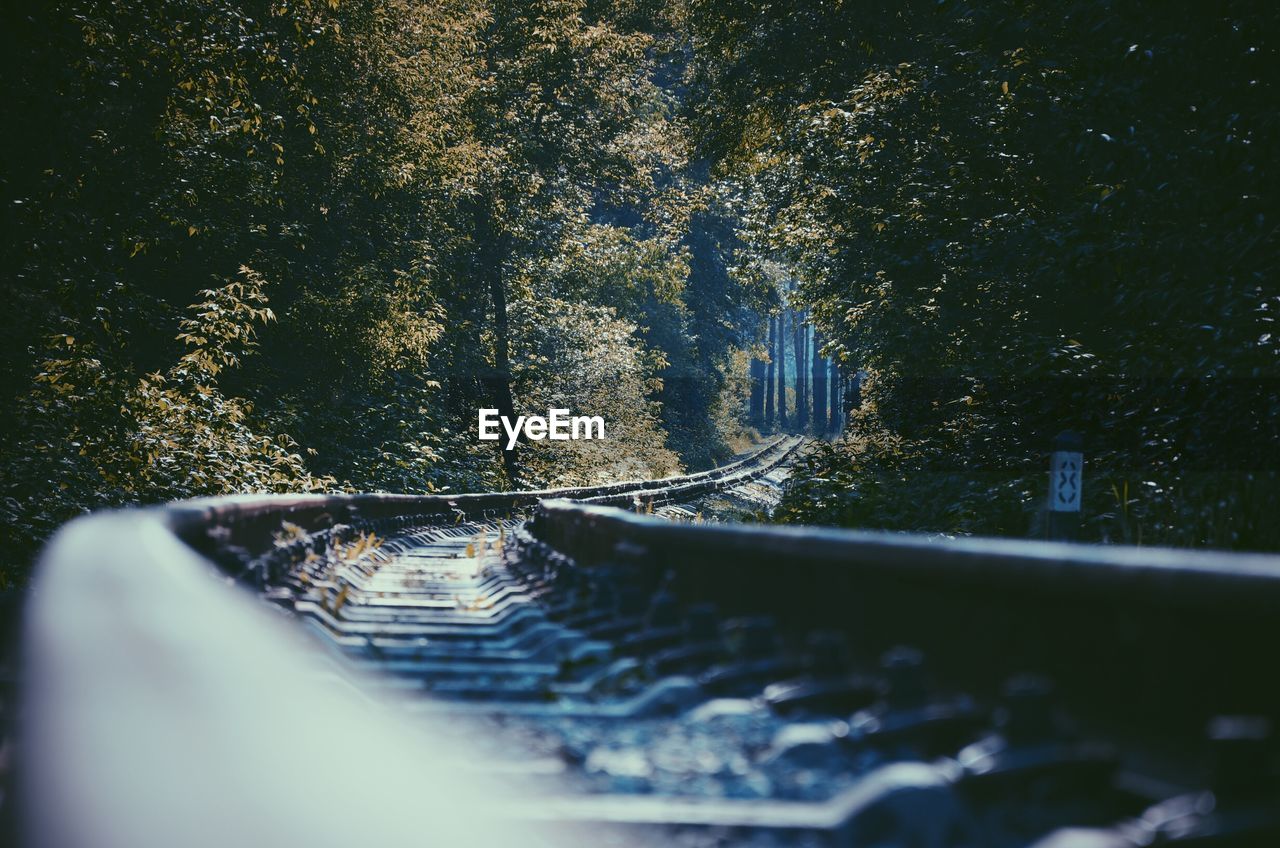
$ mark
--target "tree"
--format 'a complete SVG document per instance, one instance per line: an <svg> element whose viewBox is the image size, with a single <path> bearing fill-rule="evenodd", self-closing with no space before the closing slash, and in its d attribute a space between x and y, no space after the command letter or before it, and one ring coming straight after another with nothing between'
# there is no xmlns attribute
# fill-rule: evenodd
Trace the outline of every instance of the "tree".
<svg viewBox="0 0 1280 848"><path fill-rule="evenodd" d="M808 370L807 347L807 327L803 310L792 310L794 364L796 393L795 427L798 432L803 432L806 428L809 419L808 410L807 375Z"/></svg>
<svg viewBox="0 0 1280 848"><path fill-rule="evenodd" d="M657 375L663 364L661 355L634 344L635 326L617 317L614 309L546 298L538 301L521 300L511 307L512 349L521 352L512 363L513 386L531 414L545 415L548 408L569 408L575 414L599 415L606 421L606 439L529 442L523 462L530 483L537 486L592 485L623 479L661 478L683 470L678 456L666 447L659 406L652 398L660 380Z"/></svg>
<svg viewBox="0 0 1280 848"><path fill-rule="evenodd" d="M786 339L787 335L786 324L787 308L783 306L778 310L775 356L777 363L777 397L778 429L785 432L788 428L786 384Z"/></svg>
<svg viewBox="0 0 1280 848"><path fill-rule="evenodd" d="M1273 155L1280 143L1280 125L1267 105L1277 83L1260 58L1273 52L1278 10L1255 2L1155 11L1080 0L1052 10L1011 0L992 4L906 2L887 15L875 4L693 3L689 17L700 46L691 75L690 109L708 117L697 125L699 149L744 196L744 243L794 269L814 322L835 347L846 374L855 364L869 371L864 408L854 416L858 437L825 457L853 474L839 521L935 531L1026 534L1038 519L1046 444L1065 425L1084 432L1092 448L1085 501L1092 538L1271 547L1280 541L1264 518L1280 500L1279 470L1240 448L1273 441L1280 401L1268 380L1278 354L1268 317L1278 304L1266 282L1276 264ZM796 518L832 518L797 507ZM829 480L835 465L813 471Z"/></svg>
<svg viewBox="0 0 1280 848"><path fill-rule="evenodd" d="M821 335L815 327L813 342L812 369L812 392L813 396L812 413L812 430L814 434L820 436L828 432L827 397L827 361L822 354L823 340Z"/></svg>
<svg viewBox="0 0 1280 848"><path fill-rule="evenodd" d="M614 309L630 332L627 352L611 347L611 357L691 369L708 363L684 410L665 404L677 381L650 380L640 416L658 399L662 419L703 422L683 443L722 452L723 413L740 384L727 371L747 335L740 313L725 314L724 295L700 304L687 294L690 217L711 195L686 180L682 131L675 121L665 11L555 1L516 7L457 0L428 4L396 0L305 0L269 9L239 0L181 0L158 7L105 0L60 0L3 12L4 78L14 83L13 123L41 129L1 138L6 312L3 388L16 416L0 453L3 507L13 575L48 528L89 507L183 496L189 483L112 454L141 427L156 444L180 443L197 420L209 421L209 446L186 466L193 474L221 474L224 454L246 464L226 485L277 486L256 464L269 459L298 485L417 491L511 486L521 469L480 453L471 430L478 403L516 407L513 368L527 359L509 315L547 298ZM189 351L174 335L187 305L233 280L247 266L279 320L257 327L255 354L188 393L168 373ZM620 284L586 286L564 267L586 247ZM529 474L550 479L582 470L568 454L539 454ZM152 401L182 403L186 413L132 420L120 408ZM39 446L104 445L42 465ZM236 452L240 443L285 445L290 458ZM668 435L660 428L646 432L655 468ZM525 372L520 385L536 395L542 384ZM41 374L76 389L58 396ZM704 274L698 298L720 285ZM590 322L598 314L584 309L566 314ZM224 340L199 347L215 357Z"/></svg>
<svg viewBox="0 0 1280 848"><path fill-rule="evenodd" d="M762 427L764 420L765 392L764 387L766 366L764 361L752 355L750 362L750 381L751 389L749 403L748 418L756 428Z"/></svg>
<svg viewBox="0 0 1280 848"><path fill-rule="evenodd" d="M834 361L831 361L829 371L829 383L830 391L828 433L839 434L843 426L844 417L843 408L844 401L843 392L844 379Z"/></svg>

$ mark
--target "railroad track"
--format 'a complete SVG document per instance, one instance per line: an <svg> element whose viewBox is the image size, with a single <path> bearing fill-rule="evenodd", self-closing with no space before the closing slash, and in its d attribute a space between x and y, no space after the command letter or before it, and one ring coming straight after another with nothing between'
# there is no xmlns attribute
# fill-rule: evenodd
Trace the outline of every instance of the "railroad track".
<svg viewBox="0 0 1280 848"><path fill-rule="evenodd" d="M1268 764L1269 722L1280 715L1277 675L1263 670L1280 630L1280 567L1276 557L1114 549L1018 541L952 540L717 523L716 514L766 505L801 441L783 438L722 469L670 480L567 490L444 497L362 496L215 499L72 524L46 554L28 638L31 798L33 830L47 845L306 844L1006 846L1273 845L1280 834L1280 795Z"/></svg>

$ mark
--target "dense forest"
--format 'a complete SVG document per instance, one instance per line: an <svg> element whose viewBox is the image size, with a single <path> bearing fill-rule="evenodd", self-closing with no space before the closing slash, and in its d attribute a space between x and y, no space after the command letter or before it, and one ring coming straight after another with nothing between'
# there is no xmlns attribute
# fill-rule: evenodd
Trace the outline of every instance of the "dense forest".
<svg viewBox="0 0 1280 848"><path fill-rule="evenodd" d="M797 473L779 515L782 520L953 533L1039 533L1048 443L1062 428L1083 433L1087 460L1084 538L1144 543L1280 548L1275 314L1280 308L1275 217L1280 9L1260 2L1205 4L879 2L364 0L53 0L0 12L7 131L1 140L5 436L0 452L3 582L21 581L33 550L57 524L91 508L242 491L467 491L658 476L721 463L761 433L796 430L822 437ZM477 408L532 414L554 405L607 418L608 443L531 441L509 452L476 440Z"/></svg>

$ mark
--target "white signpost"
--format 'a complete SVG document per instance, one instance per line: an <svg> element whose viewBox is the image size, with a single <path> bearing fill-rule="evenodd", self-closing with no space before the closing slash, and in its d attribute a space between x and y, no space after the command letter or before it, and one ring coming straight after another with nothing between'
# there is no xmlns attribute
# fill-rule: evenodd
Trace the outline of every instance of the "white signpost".
<svg viewBox="0 0 1280 848"><path fill-rule="evenodd" d="M1082 438L1074 431L1064 431L1055 438L1050 463L1049 508L1049 535L1055 539L1070 539L1075 538L1082 501L1083 465Z"/></svg>
<svg viewBox="0 0 1280 848"><path fill-rule="evenodd" d="M1083 459L1081 452L1069 451L1055 451L1052 455L1052 473L1050 509L1059 512L1079 512L1081 501L1081 478Z"/></svg>

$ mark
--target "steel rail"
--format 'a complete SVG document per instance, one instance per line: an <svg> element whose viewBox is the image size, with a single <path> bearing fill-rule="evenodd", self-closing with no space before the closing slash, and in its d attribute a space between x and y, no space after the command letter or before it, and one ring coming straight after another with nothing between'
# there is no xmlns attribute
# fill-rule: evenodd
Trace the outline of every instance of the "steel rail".
<svg viewBox="0 0 1280 848"><path fill-rule="evenodd" d="M1142 733L1199 740L1206 720L1217 713L1250 713L1280 720L1280 676L1270 672L1280 637L1280 555L984 538L932 538L919 535L805 527L678 524L607 508L552 499L543 503L528 526L533 540L587 568L622 565L652 581L661 580L687 603L708 598L732 614L769 614L783 626L842 629L868 662L891 645L909 643L924 650L937 672L971 689L993 691L1008 674L1031 670L1055 677L1067 702L1081 713L1119 718Z"/></svg>
<svg viewBox="0 0 1280 848"><path fill-rule="evenodd" d="M586 497L597 503L650 504L717 491L768 474L800 446L799 438L778 438L745 458L709 471L660 480L536 491L418 496L388 494L231 496L96 514L72 522L57 533L41 554L24 621L22 828L27 844L40 848L148 848L152 846L315 846L457 844L484 846L566 844L562 833L502 816L529 792L476 775L458 782L456 768L468 758L446 731L371 704L361 690L332 688L333 675L299 627L284 622L257 594L228 583L262 584L283 522L297 524L317 539L342 527L382 529L506 515L531 508L548 497ZM331 815L324 799L339 798L358 815ZM359 745L342 738L347 728L360 728Z"/></svg>
<svg viewBox="0 0 1280 848"><path fill-rule="evenodd" d="M353 564L325 585L351 594L341 614L309 597L289 596L294 616L323 631L334 649L377 649L353 664L449 681L500 669L512 680L555 676L561 644L593 644L550 620L536 599L555 599L557 572L607 575L605 582L676 596L684 607L714 600L724 616L769 615L792 636L819 628L845 631L857 665L870 666L883 649L906 642L924 649L940 681L985 697L1012 673L1029 670L1053 676L1073 713L1164 742L1198 739L1205 718L1226 712L1280 717L1280 684L1268 665L1280 628L1280 556L985 539L953 539L808 528L674 523L635 511L749 484L787 461L801 441L781 438L729 466L685 477L533 492L415 496L376 494L215 498L86 517L61 530L43 556L27 617L25 797L29 843L38 846L268 845L575 844L585 838L565 823L843 830L845 823L911 789L949 804L949 777L923 764L905 764L823 802L539 796L536 786L454 775L466 757L443 722L460 704L416 698L402 711L370 705L367 693L398 691L391 677L334 690L332 669L301 629L234 583L283 593L306 549L352 529L401 534L388 546L402 553L463 544L474 529L518 513L529 516L504 549L507 571L475 580L493 607L456 616L432 597L450 582L403 583L404 560L385 571ZM505 702L505 714L598 720L659 713L707 698L703 680L669 673L648 688L614 702ZM299 542L277 542L284 521L307 531ZM628 657L599 669L599 674L625 673L638 663ZM588 693L589 684L553 683L556 691ZM342 798L343 815L325 814L327 798ZM382 600L377 579L405 590ZM447 655L422 652L420 637Z"/></svg>
<svg viewBox="0 0 1280 848"><path fill-rule="evenodd" d="M245 495L203 498L148 508L172 533L225 568L253 566L243 558L269 551L285 520L310 532L341 525L366 527L380 530L446 521L504 516L530 510L546 499L570 499L610 505L658 505L677 497L688 498L747 482L774 469L801 446L799 437L778 437L748 456L712 470L656 480L633 481L597 486L471 494L406 495L381 493L316 495Z"/></svg>

